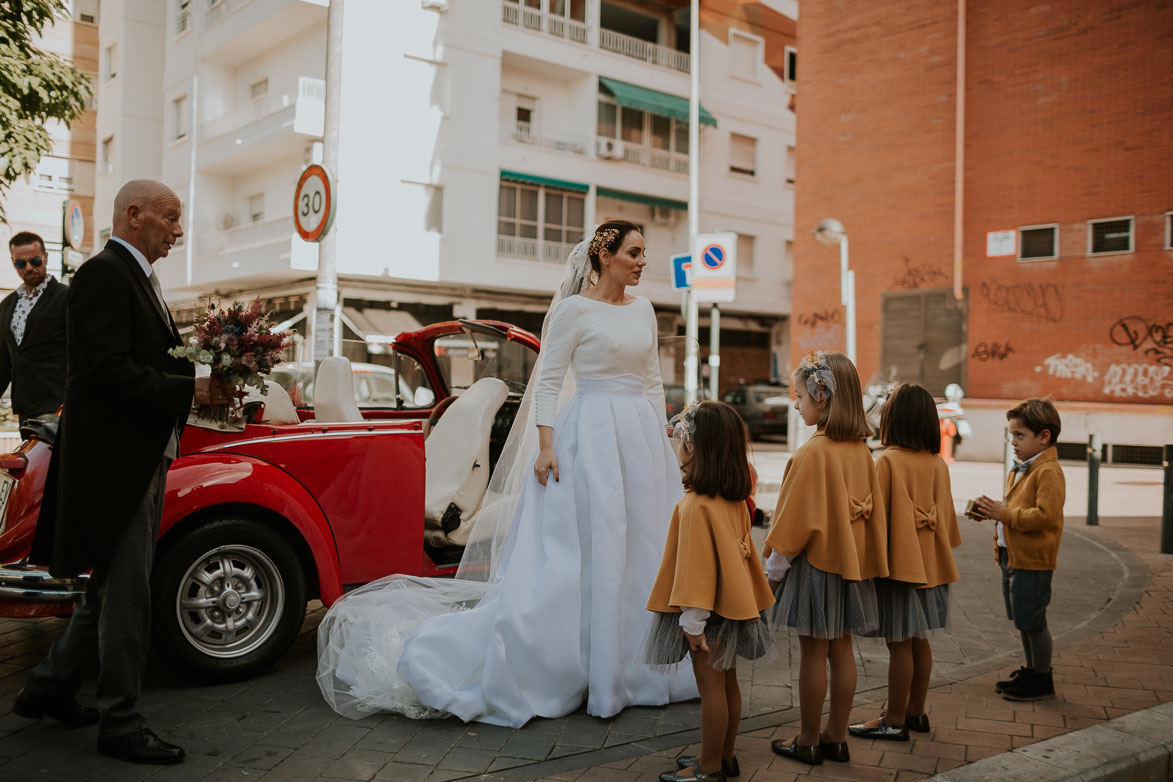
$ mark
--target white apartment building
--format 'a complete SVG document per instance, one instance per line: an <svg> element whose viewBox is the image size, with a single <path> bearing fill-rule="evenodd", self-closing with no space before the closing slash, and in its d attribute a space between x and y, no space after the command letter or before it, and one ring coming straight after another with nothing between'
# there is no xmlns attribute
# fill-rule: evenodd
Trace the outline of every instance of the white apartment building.
<svg viewBox="0 0 1173 782"><path fill-rule="evenodd" d="M337 253L345 353L358 360L377 359L389 336L416 325L454 317L494 317L536 329L570 249L592 225L612 216L643 225L650 266L639 289L661 312L661 333L678 332L680 296L671 286L669 256L687 250L689 36L687 0L351 0L345 6L336 218ZM327 0L102 0L102 62L114 63L100 74L96 238L109 226L109 205L118 186L133 176L155 176L172 185L184 200L189 237L159 269L172 304L193 309L202 297L244 298L260 295L304 332L313 303L318 247L297 239L292 226L293 190L302 166L320 158L323 121ZM701 37L701 231L731 230L740 234L738 300L723 308L724 379L730 371L761 378L789 363L784 355L791 274L794 115L791 109L795 2L721 2L722 13L703 11ZM672 382L677 361L665 355L666 381Z"/></svg>

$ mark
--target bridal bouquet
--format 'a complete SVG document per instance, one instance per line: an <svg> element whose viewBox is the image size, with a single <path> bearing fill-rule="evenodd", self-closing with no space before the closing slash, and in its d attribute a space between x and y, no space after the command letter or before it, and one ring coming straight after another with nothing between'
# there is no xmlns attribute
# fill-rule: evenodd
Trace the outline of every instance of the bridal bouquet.
<svg viewBox="0 0 1173 782"><path fill-rule="evenodd" d="M281 359L292 338L291 331L274 331L268 314L262 312L261 300L257 298L247 305L236 303L226 308L210 302L204 313L197 319L187 345L169 350L171 357L189 359L193 364L209 366L213 384L213 401L211 407L202 407L196 412L200 418L208 418L222 425L238 415L241 402L246 395L245 386L253 386L263 395L268 394L264 378Z"/></svg>

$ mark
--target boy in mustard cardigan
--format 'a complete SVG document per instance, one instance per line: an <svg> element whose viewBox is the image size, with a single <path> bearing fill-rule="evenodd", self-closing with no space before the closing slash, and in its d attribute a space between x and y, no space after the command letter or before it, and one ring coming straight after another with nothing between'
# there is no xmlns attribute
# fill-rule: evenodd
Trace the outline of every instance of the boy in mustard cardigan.
<svg viewBox="0 0 1173 782"><path fill-rule="evenodd" d="M1006 680L997 682L996 688L1007 700L1026 701L1054 697L1051 667L1052 641L1046 621L1046 608L1050 601L1052 574L1056 567L1064 519L1065 478L1058 461L1055 445L1061 429L1060 417L1052 402L1046 399L1029 399L1007 412L1011 439L1017 460L1008 480L1005 503L983 496L975 501L976 509L969 514L974 520L995 520L995 558L1002 571L1002 585L1007 614L1021 634L1025 663Z"/></svg>

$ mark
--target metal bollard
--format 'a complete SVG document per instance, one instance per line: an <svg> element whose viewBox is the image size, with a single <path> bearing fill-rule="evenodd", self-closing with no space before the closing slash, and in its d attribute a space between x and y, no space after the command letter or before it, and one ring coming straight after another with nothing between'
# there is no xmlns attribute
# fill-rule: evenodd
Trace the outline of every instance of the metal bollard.
<svg viewBox="0 0 1173 782"><path fill-rule="evenodd" d="M1162 464L1164 473L1163 509L1161 541L1161 554L1173 554L1173 445L1165 444Z"/></svg>
<svg viewBox="0 0 1173 782"><path fill-rule="evenodd" d="M1089 437L1089 443L1087 451L1088 477L1088 507L1086 521L1087 526L1097 526L1099 522L1098 509L1099 487L1099 470L1102 457L1102 446L1098 435L1092 433Z"/></svg>

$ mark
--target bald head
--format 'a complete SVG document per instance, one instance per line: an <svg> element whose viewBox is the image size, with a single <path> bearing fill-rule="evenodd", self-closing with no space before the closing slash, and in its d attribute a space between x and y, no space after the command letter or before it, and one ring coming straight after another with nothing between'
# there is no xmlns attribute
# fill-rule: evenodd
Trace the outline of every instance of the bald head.
<svg viewBox="0 0 1173 782"><path fill-rule="evenodd" d="M115 196L112 234L137 248L152 264L158 259L167 255L170 249L183 234L180 224L181 218L181 206L178 196L166 185L155 180L140 179L127 182Z"/></svg>

